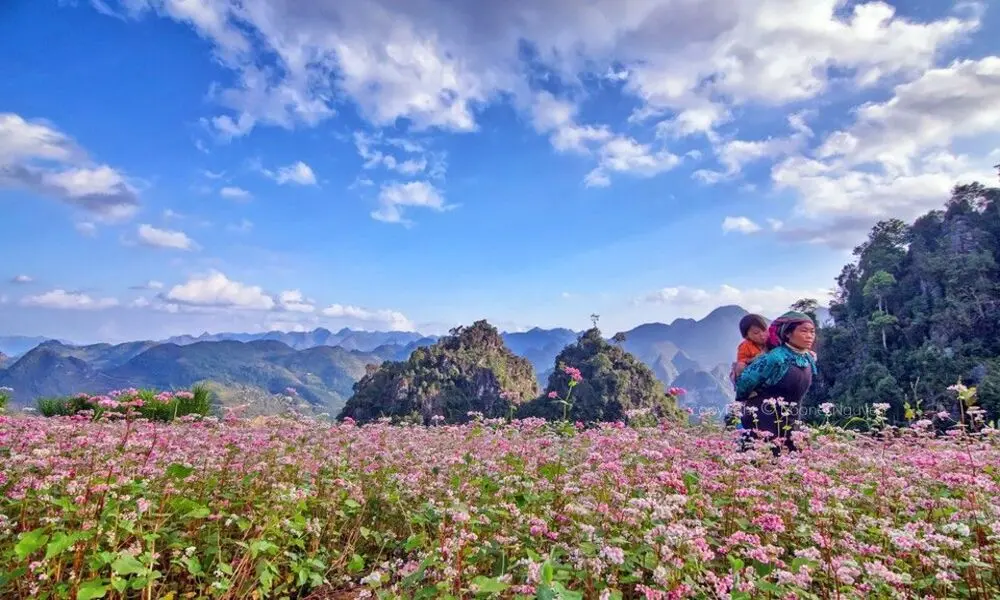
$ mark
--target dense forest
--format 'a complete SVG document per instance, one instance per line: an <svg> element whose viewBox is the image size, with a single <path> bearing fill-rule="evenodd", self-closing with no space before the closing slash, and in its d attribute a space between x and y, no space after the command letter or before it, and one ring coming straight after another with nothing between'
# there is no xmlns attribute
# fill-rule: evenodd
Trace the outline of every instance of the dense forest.
<svg viewBox="0 0 1000 600"><path fill-rule="evenodd" d="M845 266L838 278L836 294L830 310L834 323L819 330L819 378L809 396L810 405L831 402L856 410L877 403L889 403L891 419L903 419L907 405L921 412L956 409L955 396L946 388L959 382L977 388L979 405L986 410L988 421L1000 417L1000 189L976 184L957 186L943 209L932 211L910 224L894 219L878 223L871 231L867 240L854 250L855 261Z"/></svg>

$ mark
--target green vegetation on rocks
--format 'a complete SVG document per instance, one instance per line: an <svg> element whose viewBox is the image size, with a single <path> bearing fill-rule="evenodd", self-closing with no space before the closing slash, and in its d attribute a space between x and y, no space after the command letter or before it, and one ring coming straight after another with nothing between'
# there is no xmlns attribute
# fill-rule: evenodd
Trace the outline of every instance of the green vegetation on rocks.
<svg viewBox="0 0 1000 600"><path fill-rule="evenodd" d="M603 339L599 330L595 327L581 334L577 342L566 347L556 358L556 369L550 374L544 395L521 408L520 415L554 420L563 418L565 394L578 371L581 378L573 387L568 414L570 420L588 422L625 420L636 414L647 414L658 419L674 419L680 415L675 395L668 393L650 368L624 349Z"/></svg>
<svg viewBox="0 0 1000 600"><path fill-rule="evenodd" d="M367 422L384 417L428 424L439 418L450 423L467 421L470 413L478 413L491 418L508 416L518 405L537 396L538 388L533 368L529 361L512 353L505 345L497 329L482 319L468 327L458 327L429 347L417 348L406 361L391 361L370 369L354 386L354 393L340 413L339 418L351 418L358 422Z"/></svg>
<svg viewBox="0 0 1000 600"><path fill-rule="evenodd" d="M830 310L836 324L820 330L819 365L820 377L810 394L811 403L835 402L855 414L866 406L882 403L889 404L888 419L899 422L909 409L924 414L958 410L955 399L947 388L958 381L978 387L980 404L989 420L1000 418L1000 295L1000 189L972 184L956 187L944 209L929 212L910 225L894 219L877 224L866 241L854 250L855 262L846 266L838 279L837 297Z"/></svg>

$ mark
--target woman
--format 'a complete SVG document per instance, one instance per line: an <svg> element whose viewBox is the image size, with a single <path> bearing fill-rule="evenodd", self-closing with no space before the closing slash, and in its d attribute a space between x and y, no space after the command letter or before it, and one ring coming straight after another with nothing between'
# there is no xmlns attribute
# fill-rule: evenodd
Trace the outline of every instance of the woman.
<svg viewBox="0 0 1000 600"><path fill-rule="evenodd" d="M799 312L789 312L778 319L777 334L780 345L748 365L742 372L736 382L736 399L743 404L741 423L744 429L761 431L769 439L781 438L784 444L791 450L795 449L791 438L792 426L797 418L800 403L811 385L813 376L816 372L815 356L812 350L817 332L811 317ZM780 446L776 445L773 450L776 455L780 452Z"/></svg>

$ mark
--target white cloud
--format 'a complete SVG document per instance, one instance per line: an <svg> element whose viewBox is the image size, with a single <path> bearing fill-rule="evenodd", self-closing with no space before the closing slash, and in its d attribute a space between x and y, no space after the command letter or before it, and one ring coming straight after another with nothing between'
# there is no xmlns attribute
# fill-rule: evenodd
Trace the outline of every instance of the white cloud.
<svg viewBox="0 0 1000 600"><path fill-rule="evenodd" d="M97 218L110 221L126 219L133 214L138 203L138 196L135 188L122 173L112 167L91 162L84 151L77 146L73 140L44 121L29 121L15 113L0 113L0 186L27 188L40 194L54 197L91 213Z"/></svg>
<svg viewBox="0 0 1000 600"><path fill-rule="evenodd" d="M96 236L97 232L97 228L96 224L92 222L77 222L74 226L78 233L85 236L91 237Z"/></svg>
<svg viewBox="0 0 1000 600"><path fill-rule="evenodd" d="M353 136L355 146L366 170L371 170L379 167L408 176L414 176L426 172L431 179L443 178L446 168L444 153L431 153L422 145L413 141L399 138L384 138L380 133L370 134L363 131L356 131Z"/></svg>
<svg viewBox="0 0 1000 600"><path fill-rule="evenodd" d="M312 301L305 299L302 293L298 290L282 291L278 299L278 303L281 309L292 312L313 313L316 309Z"/></svg>
<svg viewBox="0 0 1000 600"><path fill-rule="evenodd" d="M37 295L24 297L20 303L25 306L57 309L80 310L95 310L108 308L119 305L115 298L104 298L96 299L86 294L79 292L71 292L61 289L56 289Z"/></svg>
<svg viewBox="0 0 1000 600"><path fill-rule="evenodd" d="M133 286L129 289L138 290L156 290L163 289L164 285L162 282L154 280L150 280L145 283Z"/></svg>
<svg viewBox="0 0 1000 600"><path fill-rule="evenodd" d="M664 288L648 294L639 299L640 303L667 305L681 310L690 315L700 311L707 312L717 307L727 305L737 305L749 311L769 315L777 315L785 312L792 303L804 298L814 298L824 305L830 301L830 290L820 289L790 289L778 286L770 288L750 289L741 289L728 285L722 285L718 290L708 290L683 286Z"/></svg>
<svg viewBox="0 0 1000 600"><path fill-rule="evenodd" d="M251 199L251 193L239 187L227 186L221 189L219 193L224 198L240 201Z"/></svg>
<svg viewBox="0 0 1000 600"><path fill-rule="evenodd" d="M391 310L371 310L350 305L332 304L321 311L324 316L332 318L345 318L386 327L393 330L404 331L410 331L414 329L412 322L400 312Z"/></svg>
<svg viewBox="0 0 1000 600"><path fill-rule="evenodd" d="M153 247L166 248L184 250L195 250L197 246L192 239L182 232L155 228L148 224L141 224L138 228L138 236L141 243Z"/></svg>
<svg viewBox="0 0 1000 600"><path fill-rule="evenodd" d="M443 211L451 207L446 206L442 195L433 185L425 181L415 181L406 183L390 183L382 186L379 196L379 208L371 213L372 217L377 220L389 223L395 223L410 224L411 222L403 217L403 207L416 207L427 208L437 211Z"/></svg>
<svg viewBox="0 0 1000 600"><path fill-rule="evenodd" d="M225 176L225 172L214 172L210 170L206 169L201 172L206 178L213 179L220 179Z"/></svg>
<svg viewBox="0 0 1000 600"><path fill-rule="evenodd" d="M295 332L306 332L312 329L310 326L302 323L290 321L282 321L272 321L268 323L264 329L268 331Z"/></svg>
<svg viewBox="0 0 1000 600"><path fill-rule="evenodd" d="M173 286L163 297L167 301L194 306L269 310L275 307L275 300L258 286L247 285L230 279L220 272L215 271L203 277L193 277L183 284Z"/></svg>
<svg viewBox="0 0 1000 600"><path fill-rule="evenodd" d="M249 233L253 230L254 224L250 220L243 218L239 223L231 224L227 226L227 230L236 233Z"/></svg>
<svg viewBox="0 0 1000 600"><path fill-rule="evenodd" d="M292 164L278 168L276 172L265 169L260 169L264 174L282 185L292 183L302 185L316 185L317 181L314 173L311 167L302 161L298 161Z"/></svg>
<svg viewBox="0 0 1000 600"><path fill-rule="evenodd" d="M24 274L20 274L15 276L11 279L11 283L18 284L28 284L33 282L34 280L33 278Z"/></svg>
<svg viewBox="0 0 1000 600"><path fill-rule="evenodd" d="M576 122L577 106L571 102L557 98L549 92L544 91L534 94L530 109L533 125L538 132L548 134L553 148L560 152L569 152L586 155L596 155L599 165L586 175L584 182L589 187L605 187L611 184L610 174L615 173L628 173L639 176L650 177L671 169L679 164L681 158L664 149L655 149L650 145L641 143L631 137L615 134L605 125L581 125Z"/></svg>
<svg viewBox="0 0 1000 600"><path fill-rule="evenodd" d="M958 152L954 143L962 142L995 149L1000 123L1000 57L988 57L983 59L958 61L946 67L931 69L915 80L896 86L890 99L884 102L866 104L856 111L857 117L851 125L826 136L814 153L789 156L772 168L772 179L776 188L794 191L797 195L796 215L812 225L796 230L804 236L810 230L846 230L820 236L824 242L851 243L876 220L890 216L908 219L940 206L957 183L993 180L991 161L971 158Z"/></svg>
<svg viewBox="0 0 1000 600"><path fill-rule="evenodd" d="M613 172L620 173L628 173L644 177L650 177L671 169L678 165L680 161L679 157L665 150L653 151L649 145L639 143L631 138L620 136L615 136L601 146L598 152L599 160L598 166L586 176L585 182L588 187L604 187L610 184L609 174Z"/></svg>
<svg viewBox="0 0 1000 600"><path fill-rule="evenodd" d="M476 130L478 113L489 104L513 98L522 109L531 104L531 75L548 69L569 86L578 87L583 78L611 79L637 102L636 121L669 115L660 128L667 137L706 133L732 118L734 108L750 103L777 105L817 98L835 79L859 89L896 77L909 77L933 65L938 55L977 28L980 11L922 21L898 16L889 4L872 1L847 4L846 0L642 0L626 3L619 0L514 0L489 5L432 0L416 3L381 0L347 3L331 0L304 3L288 0L118 0L119 13L136 18L148 11L188 25L213 44L216 60L236 73L234 85L211 94L226 112L205 122L225 137L244 135L260 123L286 127L312 126L331 116L336 100L351 99L363 117L378 127L406 122L414 129L433 127L456 131ZM531 66L524 63L524 46L532 47Z"/></svg>
<svg viewBox="0 0 1000 600"><path fill-rule="evenodd" d="M738 217L727 216L723 221L722 226L723 233L737 232L745 234L751 234L761 231L761 227L756 223L747 217L742 216Z"/></svg>

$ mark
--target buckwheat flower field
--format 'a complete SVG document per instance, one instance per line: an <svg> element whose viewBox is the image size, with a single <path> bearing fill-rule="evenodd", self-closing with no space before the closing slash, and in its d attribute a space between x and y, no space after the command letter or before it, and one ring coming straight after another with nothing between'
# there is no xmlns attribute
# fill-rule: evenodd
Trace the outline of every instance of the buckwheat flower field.
<svg viewBox="0 0 1000 600"><path fill-rule="evenodd" d="M774 458L769 451L738 452L732 433L675 426L575 428L540 421L476 422L460 426L404 427L294 419L181 419L170 424L140 419L96 420L79 417L0 417L0 597L5 598L539 598L997 598L1000 592L1000 440L994 435L935 436L919 426L879 439L833 430L810 432L801 452Z"/></svg>

